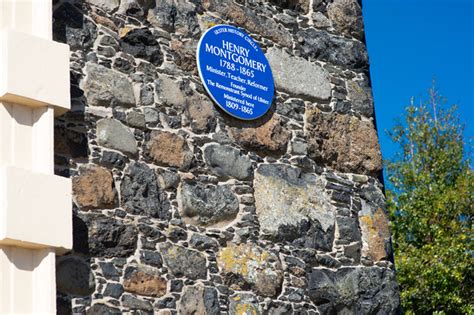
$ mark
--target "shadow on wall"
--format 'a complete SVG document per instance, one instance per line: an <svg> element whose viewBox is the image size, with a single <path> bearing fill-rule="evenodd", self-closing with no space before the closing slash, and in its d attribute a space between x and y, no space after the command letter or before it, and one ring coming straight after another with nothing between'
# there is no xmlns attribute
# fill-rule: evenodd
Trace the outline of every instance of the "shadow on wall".
<svg viewBox="0 0 474 315"><path fill-rule="evenodd" d="M95 280L91 269L89 251L87 226L76 214L78 208L74 206L73 213L73 251L66 256L56 256L57 314L72 314L71 297L82 297L89 296L95 291ZM71 111L62 116L55 119L54 141L55 163L55 174L66 177L72 177L74 168L70 163L73 158L75 162L87 161L88 157L87 130L84 117L85 102L84 93L78 85L81 78L80 69L81 65L77 64L75 68L71 65L70 77ZM96 37L96 28L94 24L85 18L83 14L72 4L54 0L53 5L54 9L53 18L53 40L69 44L71 51L86 49L90 49ZM81 5L84 1L76 1L72 3Z"/></svg>
<svg viewBox="0 0 474 315"><path fill-rule="evenodd" d="M42 260L48 256L48 250L44 250L40 249L33 251L29 248L25 249L18 247L11 246L7 246L2 248L3 252L9 261L11 265L14 265L16 269L33 272L39 266Z"/></svg>

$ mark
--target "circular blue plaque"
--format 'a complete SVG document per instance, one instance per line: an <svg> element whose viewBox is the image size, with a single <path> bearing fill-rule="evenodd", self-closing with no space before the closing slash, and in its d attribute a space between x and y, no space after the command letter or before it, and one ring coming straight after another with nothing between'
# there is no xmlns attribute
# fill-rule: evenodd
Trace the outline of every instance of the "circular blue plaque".
<svg viewBox="0 0 474 315"><path fill-rule="evenodd" d="M249 35L235 27L228 25L217 25L207 30L200 39L197 49L197 64L200 77L205 88L211 97L225 112L239 119L250 120L258 118L265 114L271 106L274 94L274 82L269 63L259 46Z"/></svg>

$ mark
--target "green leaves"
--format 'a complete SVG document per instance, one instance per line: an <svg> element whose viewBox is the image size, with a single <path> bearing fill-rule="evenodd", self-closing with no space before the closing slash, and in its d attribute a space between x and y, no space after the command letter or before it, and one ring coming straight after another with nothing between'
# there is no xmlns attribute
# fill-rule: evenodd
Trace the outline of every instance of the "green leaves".
<svg viewBox="0 0 474 315"><path fill-rule="evenodd" d="M398 156L385 163L389 181L387 195L392 224L395 259L404 311L408 314L474 314L473 264L474 251L472 237L472 222L474 210L474 175L469 163L470 159L465 152L466 146L463 140L463 128L459 121L455 106L447 106L433 87L429 92L429 99L427 103L414 106L414 99L406 109L403 121L399 122L389 133L393 141L400 145Z"/></svg>

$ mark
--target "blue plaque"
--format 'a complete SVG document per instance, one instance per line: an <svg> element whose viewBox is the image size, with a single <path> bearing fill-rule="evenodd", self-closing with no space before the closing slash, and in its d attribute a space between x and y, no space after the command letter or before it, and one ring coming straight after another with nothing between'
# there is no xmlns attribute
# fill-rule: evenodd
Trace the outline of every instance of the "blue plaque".
<svg viewBox="0 0 474 315"><path fill-rule="evenodd" d="M197 49L197 64L200 77L205 88L213 100L226 112L234 117L245 120L252 120L260 117L266 113L271 106L274 94L274 82L269 63L258 44L247 34L238 28L228 25L217 25L207 30L200 39Z"/></svg>

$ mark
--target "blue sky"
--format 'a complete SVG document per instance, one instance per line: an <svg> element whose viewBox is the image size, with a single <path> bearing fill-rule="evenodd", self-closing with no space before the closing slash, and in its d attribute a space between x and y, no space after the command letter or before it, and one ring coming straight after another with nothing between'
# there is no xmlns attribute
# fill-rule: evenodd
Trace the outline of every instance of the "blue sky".
<svg viewBox="0 0 474 315"><path fill-rule="evenodd" d="M392 157L397 147L390 140L384 131L394 126L394 119L402 114L412 96L418 98L422 95L426 100L426 93L435 76L440 94L447 98L449 103L458 104L461 117L466 125L465 133L466 137L474 137L474 52L473 48L474 36L474 0L363 0L363 12L370 63L371 78L375 104L377 125L384 159Z"/></svg>

